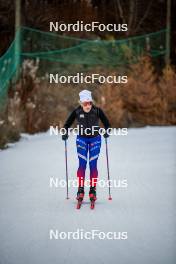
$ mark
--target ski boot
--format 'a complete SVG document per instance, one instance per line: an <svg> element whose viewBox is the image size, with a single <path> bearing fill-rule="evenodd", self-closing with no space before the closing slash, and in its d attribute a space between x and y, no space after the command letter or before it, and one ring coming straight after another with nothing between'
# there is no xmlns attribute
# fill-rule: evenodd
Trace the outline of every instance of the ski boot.
<svg viewBox="0 0 176 264"><path fill-rule="evenodd" d="M78 190L77 194L77 198L76 198L78 201L77 205L77 209L80 209L84 196L84 187L79 187Z"/></svg>
<svg viewBox="0 0 176 264"><path fill-rule="evenodd" d="M90 207L92 209L94 209L96 198L97 200L96 195L96 187L90 187L89 196L91 204Z"/></svg>

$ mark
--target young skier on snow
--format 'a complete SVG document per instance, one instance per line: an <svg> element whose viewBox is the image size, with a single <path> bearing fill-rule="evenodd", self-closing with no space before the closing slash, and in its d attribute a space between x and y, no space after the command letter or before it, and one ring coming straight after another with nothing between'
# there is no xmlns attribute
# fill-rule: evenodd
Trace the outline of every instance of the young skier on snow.
<svg viewBox="0 0 176 264"><path fill-rule="evenodd" d="M88 151L89 153L90 180L90 187L89 196L91 201L96 201L96 185L98 176L97 163L98 157L100 152L101 144L101 136L99 133L99 119L103 124L106 131L110 127L110 123L102 110L94 105L92 99L91 92L87 90L84 90L79 93L80 101L80 106L75 109L70 115L66 121L63 127L67 130L67 134L62 136L63 141L68 139L68 129L73 123L76 119L78 124L79 130L76 140L77 152L79 160L79 166L77 172L78 181L78 185L77 200L82 202L84 195L84 188L85 172L87 163ZM104 135L105 138L109 137L107 131ZM92 130L94 126L96 129Z"/></svg>

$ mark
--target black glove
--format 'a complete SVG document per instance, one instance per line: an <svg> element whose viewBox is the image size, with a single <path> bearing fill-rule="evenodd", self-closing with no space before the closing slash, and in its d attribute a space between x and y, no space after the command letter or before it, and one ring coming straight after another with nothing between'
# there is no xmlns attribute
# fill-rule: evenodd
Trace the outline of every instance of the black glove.
<svg viewBox="0 0 176 264"><path fill-rule="evenodd" d="M109 136L110 135L106 132L103 136L105 137L103 138L108 138Z"/></svg>
<svg viewBox="0 0 176 264"><path fill-rule="evenodd" d="M68 134L64 134L66 135L62 135L62 140L66 141L68 138Z"/></svg>

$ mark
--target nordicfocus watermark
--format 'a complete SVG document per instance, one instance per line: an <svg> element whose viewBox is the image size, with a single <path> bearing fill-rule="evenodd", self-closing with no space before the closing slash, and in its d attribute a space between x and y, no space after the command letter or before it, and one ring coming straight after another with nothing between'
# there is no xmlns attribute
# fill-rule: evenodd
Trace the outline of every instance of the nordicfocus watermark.
<svg viewBox="0 0 176 264"><path fill-rule="evenodd" d="M92 184L96 183L98 188L104 188L109 187L114 188L118 188L122 190L123 190L127 189L128 185L128 183L127 179L118 179L108 180L100 179L98 180L93 178L92 181L91 179ZM67 183L65 179L60 179L57 177L50 177L49 180L49 187L52 188L65 188L67 185ZM68 179L68 187L78 188L79 184L78 180L76 179ZM82 186L84 182L84 185L86 187L90 187L90 180L83 179L82 182Z"/></svg>
<svg viewBox="0 0 176 264"><path fill-rule="evenodd" d="M50 73L49 76L49 82L52 83L56 83L67 84L65 83L71 84L69 83L78 84L78 83L85 84L91 84L98 83L102 84L106 83L111 84L120 84L120 83L124 84L128 82L128 78L126 75L122 76L118 75L112 75L106 76L96 73L86 75L83 73L78 73L75 75L67 75L69 76L61 75L57 74L59 73L53 74Z"/></svg>
<svg viewBox="0 0 176 264"><path fill-rule="evenodd" d="M97 133L102 136L106 134L110 135L108 136L114 136L112 135L119 136L124 136L128 135L128 128L117 128L119 129L114 128L110 128L106 129L98 126L93 126L90 128L85 128L81 125L78 125L74 128L71 127L67 129L65 128L60 128L57 126L50 126L50 131L49 129L50 136L56 135L54 136L63 135L70 135L72 134L76 136L79 135L84 135L88 136L93 135Z"/></svg>
<svg viewBox="0 0 176 264"><path fill-rule="evenodd" d="M58 32L58 31L63 32L68 32L72 31L77 32L84 32L82 31L91 32L99 31L102 32L115 32L124 31L124 32L128 31L128 25L124 23L125 24L111 24L113 23L106 24L106 25L97 21L96 21L89 23L85 23L82 21L76 21L76 23L69 23L67 24L62 21L58 22L60 21L54 22L50 21L49 26L50 31L53 32L53 31Z"/></svg>
<svg viewBox="0 0 176 264"><path fill-rule="evenodd" d="M98 229L93 229L89 231L83 230L85 229L80 228L75 231L70 231L64 232L66 231L60 231L57 229L54 230L52 229L49 230L49 239L52 240L93 240L127 240L128 238L128 233L129 232L125 231L120 232L112 231L105 232Z"/></svg>

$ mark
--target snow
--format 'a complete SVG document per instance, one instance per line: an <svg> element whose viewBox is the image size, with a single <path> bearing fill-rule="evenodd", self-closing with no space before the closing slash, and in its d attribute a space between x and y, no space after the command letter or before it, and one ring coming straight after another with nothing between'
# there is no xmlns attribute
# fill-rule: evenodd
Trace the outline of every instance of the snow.
<svg viewBox="0 0 176 264"><path fill-rule="evenodd" d="M108 188L98 188L97 193L98 198L95 210L89 209L88 186L86 190L85 202L80 210L75 210L76 202L75 197L77 188L70 186L69 191L70 200L66 200L66 188L57 187L50 187L50 178L65 179L64 144L60 137L52 136L47 133L42 133L31 136L23 134L20 141L12 145L7 149L0 152L0 260L0 264L57 264L84 263L139 264L172 264L176 263L176 206L175 202L176 190L176 127L148 127L136 129L129 129L128 136L113 136L108 140L111 180L127 180L128 188L112 188L112 201L108 200ZM50 230L66 231L74 231L78 229L89 231L96 229L105 232L111 231L118 232L127 232L128 236L127 240L101 240L97 238L95 240L49 239ZM75 136L70 136L68 143L68 157L69 179L75 179L78 164L75 145ZM100 179L107 179L105 145L103 140L100 159L98 163Z"/></svg>

